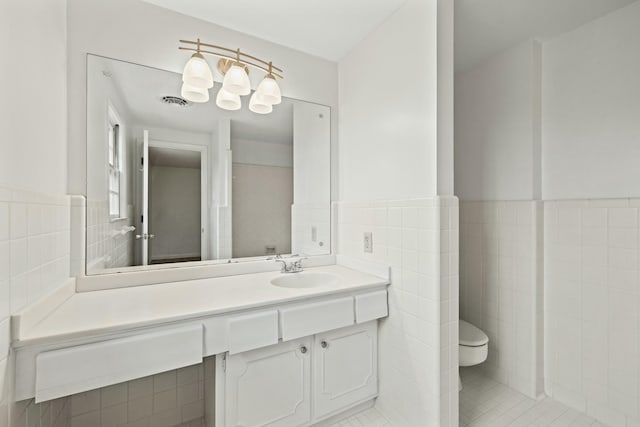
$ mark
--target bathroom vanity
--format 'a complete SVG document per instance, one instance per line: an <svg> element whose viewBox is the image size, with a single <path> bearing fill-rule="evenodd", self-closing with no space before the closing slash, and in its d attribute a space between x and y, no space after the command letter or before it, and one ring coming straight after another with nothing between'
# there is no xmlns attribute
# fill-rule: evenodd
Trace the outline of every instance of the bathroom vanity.
<svg viewBox="0 0 640 427"><path fill-rule="evenodd" d="M315 103L286 98L269 116L257 116L248 110L228 111L210 103L192 103L173 93L183 83L179 74L94 55L87 55L87 160L88 170L86 198L76 197L72 211L74 273L79 277L13 318L13 333L16 358L16 399L43 402L203 363L205 367L204 414L207 426L308 426L330 421L351 409L356 410L373 401L378 392L378 320L387 316L388 270L366 274L347 267L332 253L331 198L331 108Z"/></svg>
<svg viewBox="0 0 640 427"><path fill-rule="evenodd" d="M77 293L74 287L60 290L34 310L28 309L14 318L16 361L16 394L18 400L34 397L39 402L111 385L202 362L204 357L215 356L215 391L206 398L216 418L208 424L218 426L245 426L254 425L295 426L310 425L374 398L377 393L377 319L388 316L387 279L358 272L342 266L313 267L295 275L270 272ZM49 305L45 321L42 317L42 304Z"/></svg>

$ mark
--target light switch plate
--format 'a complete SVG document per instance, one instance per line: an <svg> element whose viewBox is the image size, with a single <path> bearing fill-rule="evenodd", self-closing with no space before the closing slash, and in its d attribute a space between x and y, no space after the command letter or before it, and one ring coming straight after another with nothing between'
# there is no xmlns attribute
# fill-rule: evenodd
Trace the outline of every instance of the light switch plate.
<svg viewBox="0 0 640 427"><path fill-rule="evenodd" d="M373 241L372 232L365 232L364 235L363 244L363 248L365 253L372 253L373 251Z"/></svg>
<svg viewBox="0 0 640 427"><path fill-rule="evenodd" d="M312 242L317 242L317 228L316 226L312 226L311 233L311 238Z"/></svg>

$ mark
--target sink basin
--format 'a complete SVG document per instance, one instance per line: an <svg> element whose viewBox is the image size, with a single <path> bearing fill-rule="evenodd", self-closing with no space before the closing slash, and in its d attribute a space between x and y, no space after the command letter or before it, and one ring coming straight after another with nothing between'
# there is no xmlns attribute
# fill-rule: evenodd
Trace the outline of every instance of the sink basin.
<svg viewBox="0 0 640 427"><path fill-rule="evenodd" d="M313 288L323 286L329 286L337 284L339 280L339 277L335 275L327 273L294 273L284 274L271 280L271 284L275 286L289 288Z"/></svg>

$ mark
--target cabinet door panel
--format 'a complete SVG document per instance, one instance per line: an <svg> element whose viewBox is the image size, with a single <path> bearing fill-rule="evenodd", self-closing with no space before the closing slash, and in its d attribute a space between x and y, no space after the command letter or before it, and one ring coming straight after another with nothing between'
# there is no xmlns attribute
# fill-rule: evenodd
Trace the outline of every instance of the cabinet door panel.
<svg viewBox="0 0 640 427"><path fill-rule="evenodd" d="M291 427L305 424L310 421L310 366L311 338L277 344L266 348L228 356L226 370L226 425L236 427L268 426L273 427Z"/></svg>
<svg viewBox="0 0 640 427"><path fill-rule="evenodd" d="M315 417L320 418L376 395L377 391L377 325L375 321L364 324L317 335L314 344L314 393Z"/></svg>

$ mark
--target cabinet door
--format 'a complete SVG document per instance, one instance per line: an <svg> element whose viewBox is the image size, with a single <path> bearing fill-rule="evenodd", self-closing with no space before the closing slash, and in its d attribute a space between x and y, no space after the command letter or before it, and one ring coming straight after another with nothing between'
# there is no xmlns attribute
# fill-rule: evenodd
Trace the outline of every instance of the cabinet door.
<svg viewBox="0 0 640 427"><path fill-rule="evenodd" d="M252 427L256 426L283 427L292 427L309 423L311 418L310 393L310 358L312 338L281 343L261 349L227 356L225 389L225 426L230 427Z"/></svg>
<svg viewBox="0 0 640 427"><path fill-rule="evenodd" d="M372 321L364 324L353 326L316 335L314 339L314 384L313 389L315 418L319 419L375 396L377 392L377 321Z"/></svg>

